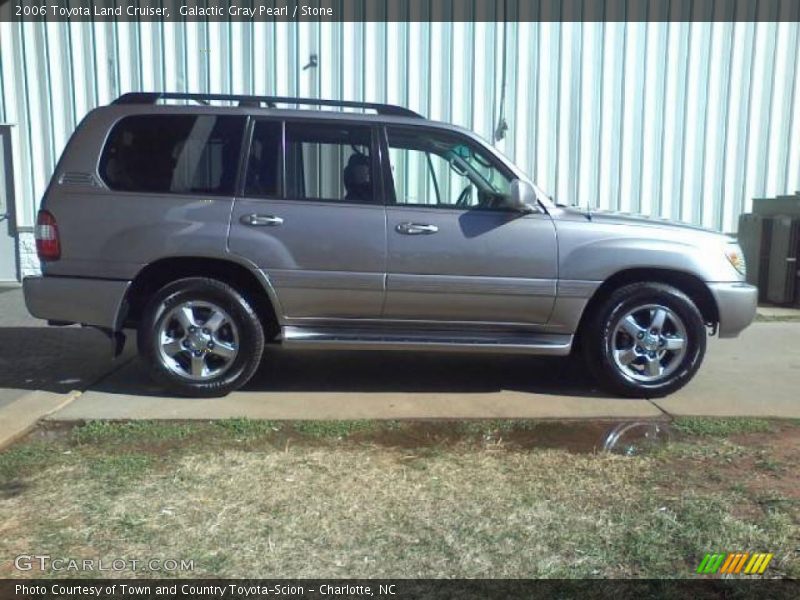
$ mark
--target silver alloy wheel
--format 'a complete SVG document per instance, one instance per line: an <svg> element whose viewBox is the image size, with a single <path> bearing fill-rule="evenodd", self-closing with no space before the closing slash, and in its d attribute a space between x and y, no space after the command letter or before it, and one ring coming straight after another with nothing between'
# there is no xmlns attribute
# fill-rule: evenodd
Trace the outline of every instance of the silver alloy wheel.
<svg viewBox="0 0 800 600"><path fill-rule="evenodd" d="M666 378L673 374L680 365L688 350L688 339L686 326L680 317L668 307L657 304L647 304L632 309L618 321L613 331L609 349L613 363L626 378L643 383L653 383Z"/></svg>
<svg viewBox="0 0 800 600"><path fill-rule="evenodd" d="M229 314L217 305L203 301L187 301L173 307L161 322L157 336L159 344L159 358L168 370L183 378L196 381L205 381L216 377L228 370L235 360L239 350L239 332Z"/></svg>

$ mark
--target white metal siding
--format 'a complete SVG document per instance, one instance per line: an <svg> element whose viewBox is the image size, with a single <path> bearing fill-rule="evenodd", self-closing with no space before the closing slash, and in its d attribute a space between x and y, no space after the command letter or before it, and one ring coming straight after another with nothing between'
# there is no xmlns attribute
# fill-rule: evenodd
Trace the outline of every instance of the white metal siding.
<svg viewBox="0 0 800 600"><path fill-rule="evenodd" d="M800 190L800 36L797 23L698 22L502 23L26 23L0 24L0 120L17 124L14 148L19 226L30 226L50 174L73 128L88 110L125 92L141 90L200 91L311 96L391 102L407 106L429 117L466 126L491 139L499 117L505 44L507 72L504 113L510 128L497 146L524 168L539 185L562 202L645 213L684 220L725 231L735 231L739 213L749 209L752 198ZM319 56L319 66L303 70L313 52Z"/></svg>

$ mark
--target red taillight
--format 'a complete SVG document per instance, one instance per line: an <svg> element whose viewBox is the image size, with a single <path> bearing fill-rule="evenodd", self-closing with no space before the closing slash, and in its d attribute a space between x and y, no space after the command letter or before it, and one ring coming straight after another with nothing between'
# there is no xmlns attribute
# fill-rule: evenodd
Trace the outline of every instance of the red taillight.
<svg viewBox="0 0 800 600"><path fill-rule="evenodd" d="M38 214L35 236L38 257L42 261L54 261L60 258L61 252L58 228L55 217L49 212L45 210L41 210Z"/></svg>

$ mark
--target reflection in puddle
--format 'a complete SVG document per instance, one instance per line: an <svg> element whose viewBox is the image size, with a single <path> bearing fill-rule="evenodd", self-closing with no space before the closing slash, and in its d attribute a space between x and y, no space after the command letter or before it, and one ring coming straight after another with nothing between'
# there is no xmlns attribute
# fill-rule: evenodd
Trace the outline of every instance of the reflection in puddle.
<svg viewBox="0 0 800 600"><path fill-rule="evenodd" d="M612 428L605 436L602 447L604 451L629 456L645 454L653 451L668 444L670 436L668 423L648 421L649 422L623 422Z"/></svg>

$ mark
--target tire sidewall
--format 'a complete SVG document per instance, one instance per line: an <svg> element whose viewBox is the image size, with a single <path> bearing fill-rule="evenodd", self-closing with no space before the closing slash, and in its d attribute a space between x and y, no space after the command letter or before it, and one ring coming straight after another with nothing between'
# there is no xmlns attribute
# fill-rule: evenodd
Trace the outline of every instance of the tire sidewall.
<svg viewBox="0 0 800 600"><path fill-rule="evenodd" d="M244 298L229 286L212 280L196 279L187 279L177 281L163 288L151 301L140 324L137 339L140 351L150 365L157 380L173 391L183 395L221 395L244 384L255 372L263 350L263 333L254 312ZM201 381L194 381L180 377L163 364L160 355L158 333L163 322L173 308L188 301L204 301L215 304L227 312L237 327L239 338L239 347L237 355L230 367L217 377Z"/></svg>

